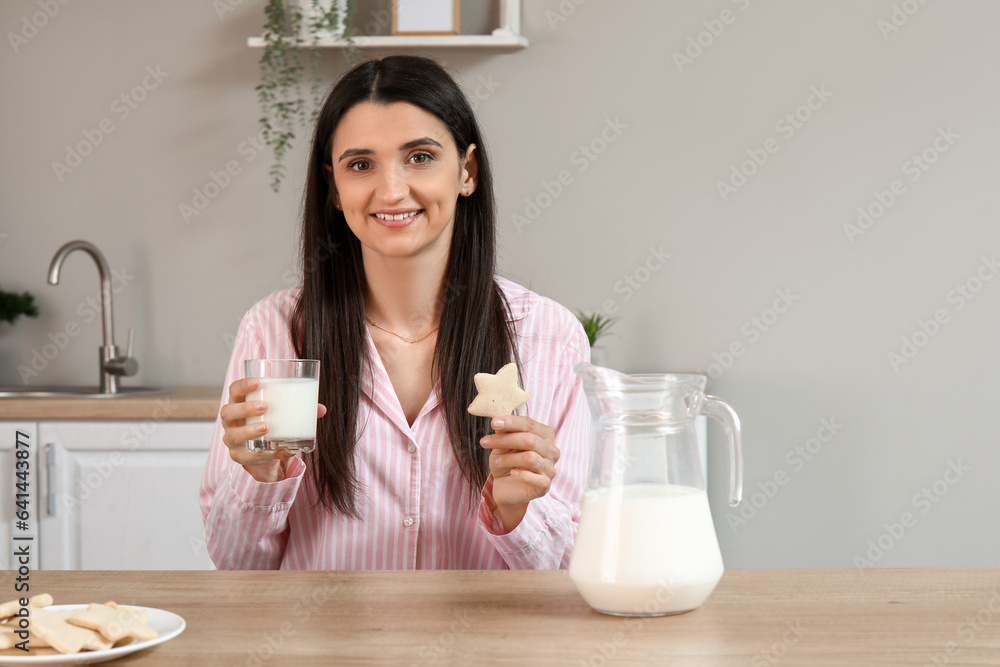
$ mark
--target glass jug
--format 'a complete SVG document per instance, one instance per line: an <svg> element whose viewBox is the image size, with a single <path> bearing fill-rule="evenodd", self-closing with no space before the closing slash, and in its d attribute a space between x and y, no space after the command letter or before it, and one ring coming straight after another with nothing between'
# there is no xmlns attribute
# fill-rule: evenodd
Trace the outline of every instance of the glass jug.
<svg viewBox="0 0 1000 667"><path fill-rule="evenodd" d="M738 505L742 496L742 446L738 416L726 402L705 395L706 375L695 374L629 375L589 364L580 364L574 369L581 377L591 411L591 466L576 539L569 566L569 576L588 604L598 612L626 616L655 616L685 612L699 607L713 591L724 570L708 502L694 423L700 413L718 419L727 431L729 451L730 505Z"/></svg>

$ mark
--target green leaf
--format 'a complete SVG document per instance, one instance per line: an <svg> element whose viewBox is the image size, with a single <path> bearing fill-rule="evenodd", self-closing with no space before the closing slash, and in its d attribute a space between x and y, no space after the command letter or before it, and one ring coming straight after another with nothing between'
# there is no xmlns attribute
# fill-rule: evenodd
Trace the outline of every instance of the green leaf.
<svg viewBox="0 0 1000 667"><path fill-rule="evenodd" d="M34 298L29 292L17 293L0 290L0 321L7 322L13 324L17 318L23 315L34 318L38 316L39 312L37 308L34 304Z"/></svg>
<svg viewBox="0 0 1000 667"><path fill-rule="evenodd" d="M589 341L591 347L595 345L597 341L608 333L610 329L617 320L617 318L608 317L600 313L588 313L581 310L576 313L577 317L584 329Z"/></svg>
<svg viewBox="0 0 1000 667"><path fill-rule="evenodd" d="M320 77L321 50L318 44L323 33L331 30L338 23L339 8L335 3L326 11L322 11L320 0L312 0L313 14L308 20L301 7L290 0L268 0L264 9L265 23L263 31L264 51L259 61L261 69L261 83L255 86L263 115L260 121L265 141L271 146L274 154L274 164L271 171L273 189L278 192L283 175L283 158L294 145L295 130L299 125L306 130L305 136L311 136L311 124L315 123L322 100ZM354 50L353 31L348 27L344 37L348 47L348 61L353 61ZM309 48L308 78L311 85L308 98L303 88L307 67L303 60L303 48ZM349 23L354 11L354 0L347 0L345 23ZM309 34L308 40L302 35L304 26Z"/></svg>

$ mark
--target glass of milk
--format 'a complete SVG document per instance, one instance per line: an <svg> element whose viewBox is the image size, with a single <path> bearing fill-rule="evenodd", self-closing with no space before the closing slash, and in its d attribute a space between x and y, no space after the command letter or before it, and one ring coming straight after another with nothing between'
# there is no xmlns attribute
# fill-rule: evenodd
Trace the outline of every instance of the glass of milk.
<svg viewBox="0 0 1000 667"><path fill-rule="evenodd" d="M696 433L696 418L702 414L721 420L728 436L730 459L730 504L739 504L742 494L742 447L738 416L725 402L704 394L707 376L699 374L631 375L583 363L574 369L581 376L591 411L591 467L569 570L570 578L588 604L598 612L624 616L656 616L686 612L702 605L720 581L724 568L708 500Z"/></svg>
<svg viewBox="0 0 1000 667"><path fill-rule="evenodd" d="M310 452L315 448L319 383L319 361L304 359L254 359L244 361L245 377L260 378L260 387L246 396L247 401L266 401L268 410L261 416L251 417L246 420L248 424L264 421L268 426L268 431L259 438L246 441L248 449L253 452L271 451L282 448L290 452Z"/></svg>

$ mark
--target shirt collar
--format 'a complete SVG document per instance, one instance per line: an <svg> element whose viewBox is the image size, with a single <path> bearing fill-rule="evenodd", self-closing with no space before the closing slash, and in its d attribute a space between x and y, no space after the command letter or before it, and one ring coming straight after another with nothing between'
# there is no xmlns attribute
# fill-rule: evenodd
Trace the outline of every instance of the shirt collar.
<svg viewBox="0 0 1000 667"><path fill-rule="evenodd" d="M538 301L538 296L526 288L500 276L496 276L495 278L506 298L509 306L508 321L515 322L525 318L535 307Z"/></svg>

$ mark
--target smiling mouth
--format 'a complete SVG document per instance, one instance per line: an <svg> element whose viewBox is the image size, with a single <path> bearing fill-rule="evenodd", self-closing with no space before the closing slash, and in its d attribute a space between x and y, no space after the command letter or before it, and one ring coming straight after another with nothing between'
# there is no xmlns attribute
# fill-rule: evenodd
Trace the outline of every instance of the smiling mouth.
<svg viewBox="0 0 1000 667"><path fill-rule="evenodd" d="M402 221L410 218L414 218L418 215L423 212L423 209L415 209L417 210L407 211L397 214L375 213L374 216L380 220L391 222Z"/></svg>

